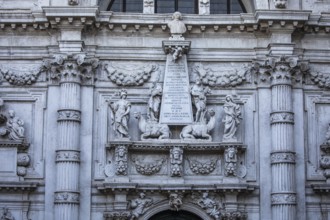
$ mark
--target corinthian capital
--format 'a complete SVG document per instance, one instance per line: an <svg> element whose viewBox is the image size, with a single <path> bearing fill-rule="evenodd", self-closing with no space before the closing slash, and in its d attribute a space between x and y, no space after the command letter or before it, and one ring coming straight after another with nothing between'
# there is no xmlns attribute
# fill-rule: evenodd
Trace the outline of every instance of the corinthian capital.
<svg viewBox="0 0 330 220"><path fill-rule="evenodd" d="M54 54L52 58L44 60L44 66L47 70L50 78L54 83L73 82L78 83L91 84L93 83L94 75L95 71L98 66L98 59L94 57L89 56L85 53L78 53L76 54Z"/></svg>

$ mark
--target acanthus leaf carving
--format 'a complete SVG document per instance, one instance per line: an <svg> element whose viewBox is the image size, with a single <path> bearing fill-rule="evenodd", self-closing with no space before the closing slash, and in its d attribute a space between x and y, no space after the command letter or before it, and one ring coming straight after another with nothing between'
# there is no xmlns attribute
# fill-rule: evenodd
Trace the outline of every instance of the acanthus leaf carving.
<svg viewBox="0 0 330 220"><path fill-rule="evenodd" d="M55 192L55 203L79 203L80 198L80 194L77 192Z"/></svg>
<svg viewBox="0 0 330 220"><path fill-rule="evenodd" d="M109 62L111 63L105 63L104 68L107 73L109 79L114 83L119 86L140 86L142 85L150 79L152 73L157 71L158 70L158 66L154 64L150 64L141 66L135 66L134 69L130 69L126 67L119 67L114 64L115 63Z"/></svg>
<svg viewBox="0 0 330 220"><path fill-rule="evenodd" d="M161 170L162 166L166 160L165 158L161 158L160 160L156 160L153 162L142 162L136 158L132 158L133 163L134 161L135 167L137 172L143 175L145 175L149 176L157 173Z"/></svg>
<svg viewBox="0 0 330 220"><path fill-rule="evenodd" d="M221 219L226 220L243 220L247 219L247 214L246 212L236 211L225 211L221 213Z"/></svg>
<svg viewBox="0 0 330 220"><path fill-rule="evenodd" d="M293 152L272 152L271 155L271 162L272 164L279 163L290 163L294 164L295 162L295 153Z"/></svg>
<svg viewBox="0 0 330 220"><path fill-rule="evenodd" d="M296 194L294 193L274 193L271 195L271 199L272 205L289 204L296 204L297 200Z"/></svg>
<svg viewBox="0 0 330 220"><path fill-rule="evenodd" d="M131 217L131 212L129 211L111 211L113 212L108 212L104 214L105 219L114 220L129 220L130 215Z"/></svg>
<svg viewBox="0 0 330 220"><path fill-rule="evenodd" d="M247 74L249 74L249 70L248 72L244 67L242 70L230 70L216 71L209 68L204 67L202 64L198 64L193 67L193 72L198 75L204 85L214 86L227 87L234 87L242 84L247 81Z"/></svg>

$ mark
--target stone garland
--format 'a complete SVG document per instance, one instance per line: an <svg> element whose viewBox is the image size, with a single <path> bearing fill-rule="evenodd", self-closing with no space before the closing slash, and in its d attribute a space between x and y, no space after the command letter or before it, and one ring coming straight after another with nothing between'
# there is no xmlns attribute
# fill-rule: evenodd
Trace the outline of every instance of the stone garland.
<svg viewBox="0 0 330 220"><path fill-rule="evenodd" d="M193 173L198 174L207 175L211 173L215 170L216 166L217 160L212 160L208 162L204 163L200 162L196 160L188 159L189 165L190 168Z"/></svg>
<svg viewBox="0 0 330 220"><path fill-rule="evenodd" d="M114 83L119 86L140 86L142 85L150 79L152 73L159 69L157 65L148 64L150 65L139 66L135 68L133 69L135 70L130 70L123 68L117 67L112 63L107 63L103 66L106 71L109 79Z"/></svg>
<svg viewBox="0 0 330 220"><path fill-rule="evenodd" d="M321 88L325 88L329 89L330 87L330 75L329 73L315 72L310 72L310 76L312 81L313 82Z"/></svg>
<svg viewBox="0 0 330 220"><path fill-rule="evenodd" d="M18 73L11 70L1 70L1 74L2 74L4 79L9 83L13 85L20 86L30 85L36 82L41 72L41 68L40 70L36 72L32 72L28 73L29 72Z"/></svg>
<svg viewBox="0 0 330 220"><path fill-rule="evenodd" d="M137 172L143 175L147 175L148 176L158 173L161 169L164 162L166 161L165 158L163 158L159 160L152 162L147 163L143 163L136 158L132 158L133 163L134 161L135 167Z"/></svg>

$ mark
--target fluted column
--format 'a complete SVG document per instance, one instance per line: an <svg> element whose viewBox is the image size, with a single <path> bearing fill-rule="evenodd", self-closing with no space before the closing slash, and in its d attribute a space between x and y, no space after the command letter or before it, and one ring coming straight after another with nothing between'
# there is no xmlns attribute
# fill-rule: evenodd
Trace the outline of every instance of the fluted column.
<svg viewBox="0 0 330 220"><path fill-rule="evenodd" d="M272 95L272 111L270 116L272 139L271 165L272 177L272 192L271 196L272 214L272 220L296 220L296 196L295 173L295 155L293 142L294 136L293 132L294 128L294 117L292 105L292 80L290 63L283 57L273 62L272 77L271 87Z"/></svg>
<svg viewBox="0 0 330 220"><path fill-rule="evenodd" d="M57 117L58 124L57 129L58 138L57 138L56 161L56 188L54 197L55 213L55 219L62 220L79 220L80 189L79 188L80 164L80 132L81 110L81 87L82 83L90 82L93 78L93 73L98 63L96 59L86 58L86 54L80 53L79 54L69 55L60 54L54 55L54 58L45 62L45 67L48 67L50 76L54 83L59 84L60 88L60 95L59 93L60 105Z"/></svg>

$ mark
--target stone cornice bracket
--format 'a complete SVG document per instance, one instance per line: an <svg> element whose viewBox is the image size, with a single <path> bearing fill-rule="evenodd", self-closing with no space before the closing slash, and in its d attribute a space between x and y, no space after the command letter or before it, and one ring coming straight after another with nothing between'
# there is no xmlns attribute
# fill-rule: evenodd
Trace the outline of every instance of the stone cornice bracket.
<svg viewBox="0 0 330 220"><path fill-rule="evenodd" d="M256 79L258 79L254 82L258 84L263 83L271 83L272 86L281 84L282 85L290 85L298 83L302 83L303 79L303 75L309 71L308 61L301 60L297 57L291 56L282 56L278 57L270 56L263 60L254 60L251 67L249 71L254 74Z"/></svg>
<svg viewBox="0 0 330 220"><path fill-rule="evenodd" d="M81 27L85 25L90 25L94 23L95 22L98 15L99 14L98 7L77 7L79 6L73 7L68 6L66 7L59 6L57 7L42 7L45 16L49 22L52 26L52 28L55 28L59 26L63 26L77 27ZM68 0L69 5L77 5L79 2L79 0Z"/></svg>
<svg viewBox="0 0 330 220"><path fill-rule="evenodd" d="M93 84L94 80L94 74L99 63L98 59L94 57L90 57L84 53L78 53L76 54L70 54L72 55L64 54L54 54L52 59L45 59L43 64L44 68L48 71L49 77L54 83L58 83L70 82L89 85Z"/></svg>
<svg viewBox="0 0 330 220"><path fill-rule="evenodd" d="M186 54L189 52L191 43L190 41L175 41L167 40L162 42L162 46L165 53L166 54L174 53L179 48L181 48L181 55Z"/></svg>

